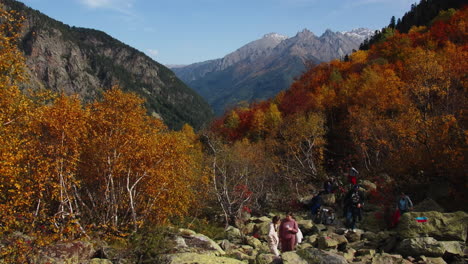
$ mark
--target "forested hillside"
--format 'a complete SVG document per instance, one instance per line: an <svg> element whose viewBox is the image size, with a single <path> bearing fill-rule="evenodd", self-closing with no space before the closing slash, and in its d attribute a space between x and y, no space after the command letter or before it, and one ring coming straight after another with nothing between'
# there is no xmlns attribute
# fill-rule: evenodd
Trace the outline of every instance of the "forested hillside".
<svg viewBox="0 0 468 264"><path fill-rule="evenodd" d="M366 51L362 50L352 54L347 61L334 61L318 65L305 73L285 92L281 93L273 99L244 108L234 109L212 124L212 131L235 145L248 145L263 154L255 157L266 156L272 170L271 181L283 181L288 188L307 187L309 183L319 180L327 173L337 173L347 164L352 163L360 168L368 177L377 177L381 173L387 173L401 186L415 186L419 184L449 184L452 198L445 201L445 205L455 208L466 207L466 162L465 157L467 144L466 123L467 82L466 70L468 66L467 36L468 8L457 10L441 11L430 26L414 26L406 33L401 33L397 30L387 32L386 37Z"/></svg>

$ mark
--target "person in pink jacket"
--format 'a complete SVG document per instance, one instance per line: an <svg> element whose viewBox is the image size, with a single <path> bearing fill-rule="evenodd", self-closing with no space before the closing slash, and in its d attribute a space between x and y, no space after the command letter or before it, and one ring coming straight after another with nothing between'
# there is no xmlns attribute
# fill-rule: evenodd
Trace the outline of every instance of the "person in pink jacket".
<svg viewBox="0 0 468 264"><path fill-rule="evenodd" d="M285 219L283 219L280 225L279 230L279 235L281 246L281 248L282 252L293 251L295 250L296 240L296 234L298 231L298 226L297 222L293 219L293 214L290 212L288 212Z"/></svg>

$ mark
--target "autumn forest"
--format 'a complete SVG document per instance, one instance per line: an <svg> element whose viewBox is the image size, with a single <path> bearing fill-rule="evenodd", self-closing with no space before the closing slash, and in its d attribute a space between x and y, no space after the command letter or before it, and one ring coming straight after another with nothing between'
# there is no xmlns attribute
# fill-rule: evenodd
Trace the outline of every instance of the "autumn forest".
<svg viewBox="0 0 468 264"><path fill-rule="evenodd" d="M13 11L0 11L0 233L8 236L16 231L41 238L35 242L37 247L61 240L92 236L99 232L114 238L124 238L148 226L172 225L195 218L219 222L221 226L232 224L246 211L253 214L275 209L284 210L294 208L296 198L320 185L329 176L340 176L348 163L357 167L363 177L377 183L381 191L443 183L450 184L450 199L440 202L452 210L467 210L467 170L465 158L468 141L467 122L468 12L466 8L442 11L426 26L413 26L407 34L389 27L378 41L365 50L359 50L342 59L310 67L290 88L269 100L231 109L198 132L186 125L179 131L170 130L161 120L147 114L143 100L134 94L124 92L117 86L104 92L99 100L84 104L77 97L40 90L19 89L28 81L24 58L17 46L22 24L21 15ZM19 240L2 248L0 256L21 261L18 250L29 250L32 246ZM383 184L383 174L395 181L390 187Z"/></svg>

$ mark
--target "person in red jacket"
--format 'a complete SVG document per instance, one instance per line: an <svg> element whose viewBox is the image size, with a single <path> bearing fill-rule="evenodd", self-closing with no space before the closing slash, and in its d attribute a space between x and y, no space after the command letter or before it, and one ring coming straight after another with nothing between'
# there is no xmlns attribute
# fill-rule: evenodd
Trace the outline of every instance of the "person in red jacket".
<svg viewBox="0 0 468 264"><path fill-rule="evenodd" d="M281 248L282 252L293 251L295 250L296 240L296 234L298 231L298 226L297 222L293 219L293 214L290 212L288 212L285 219L283 219L280 225L279 230L279 235L281 246Z"/></svg>

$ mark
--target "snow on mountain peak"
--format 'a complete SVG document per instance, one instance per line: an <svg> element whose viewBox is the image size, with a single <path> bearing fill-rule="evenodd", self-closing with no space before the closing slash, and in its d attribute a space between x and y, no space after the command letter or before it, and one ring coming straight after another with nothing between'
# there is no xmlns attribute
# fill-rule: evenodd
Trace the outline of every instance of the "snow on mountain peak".
<svg viewBox="0 0 468 264"><path fill-rule="evenodd" d="M358 40L362 42L363 41L367 38L371 37L374 33L374 31L370 29L366 28L358 28L350 31L346 31L340 32L344 35Z"/></svg>
<svg viewBox="0 0 468 264"><path fill-rule="evenodd" d="M263 38L268 38L280 40L284 40L288 38L287 36L276 33L268 33L263 36Z"/></svg>

